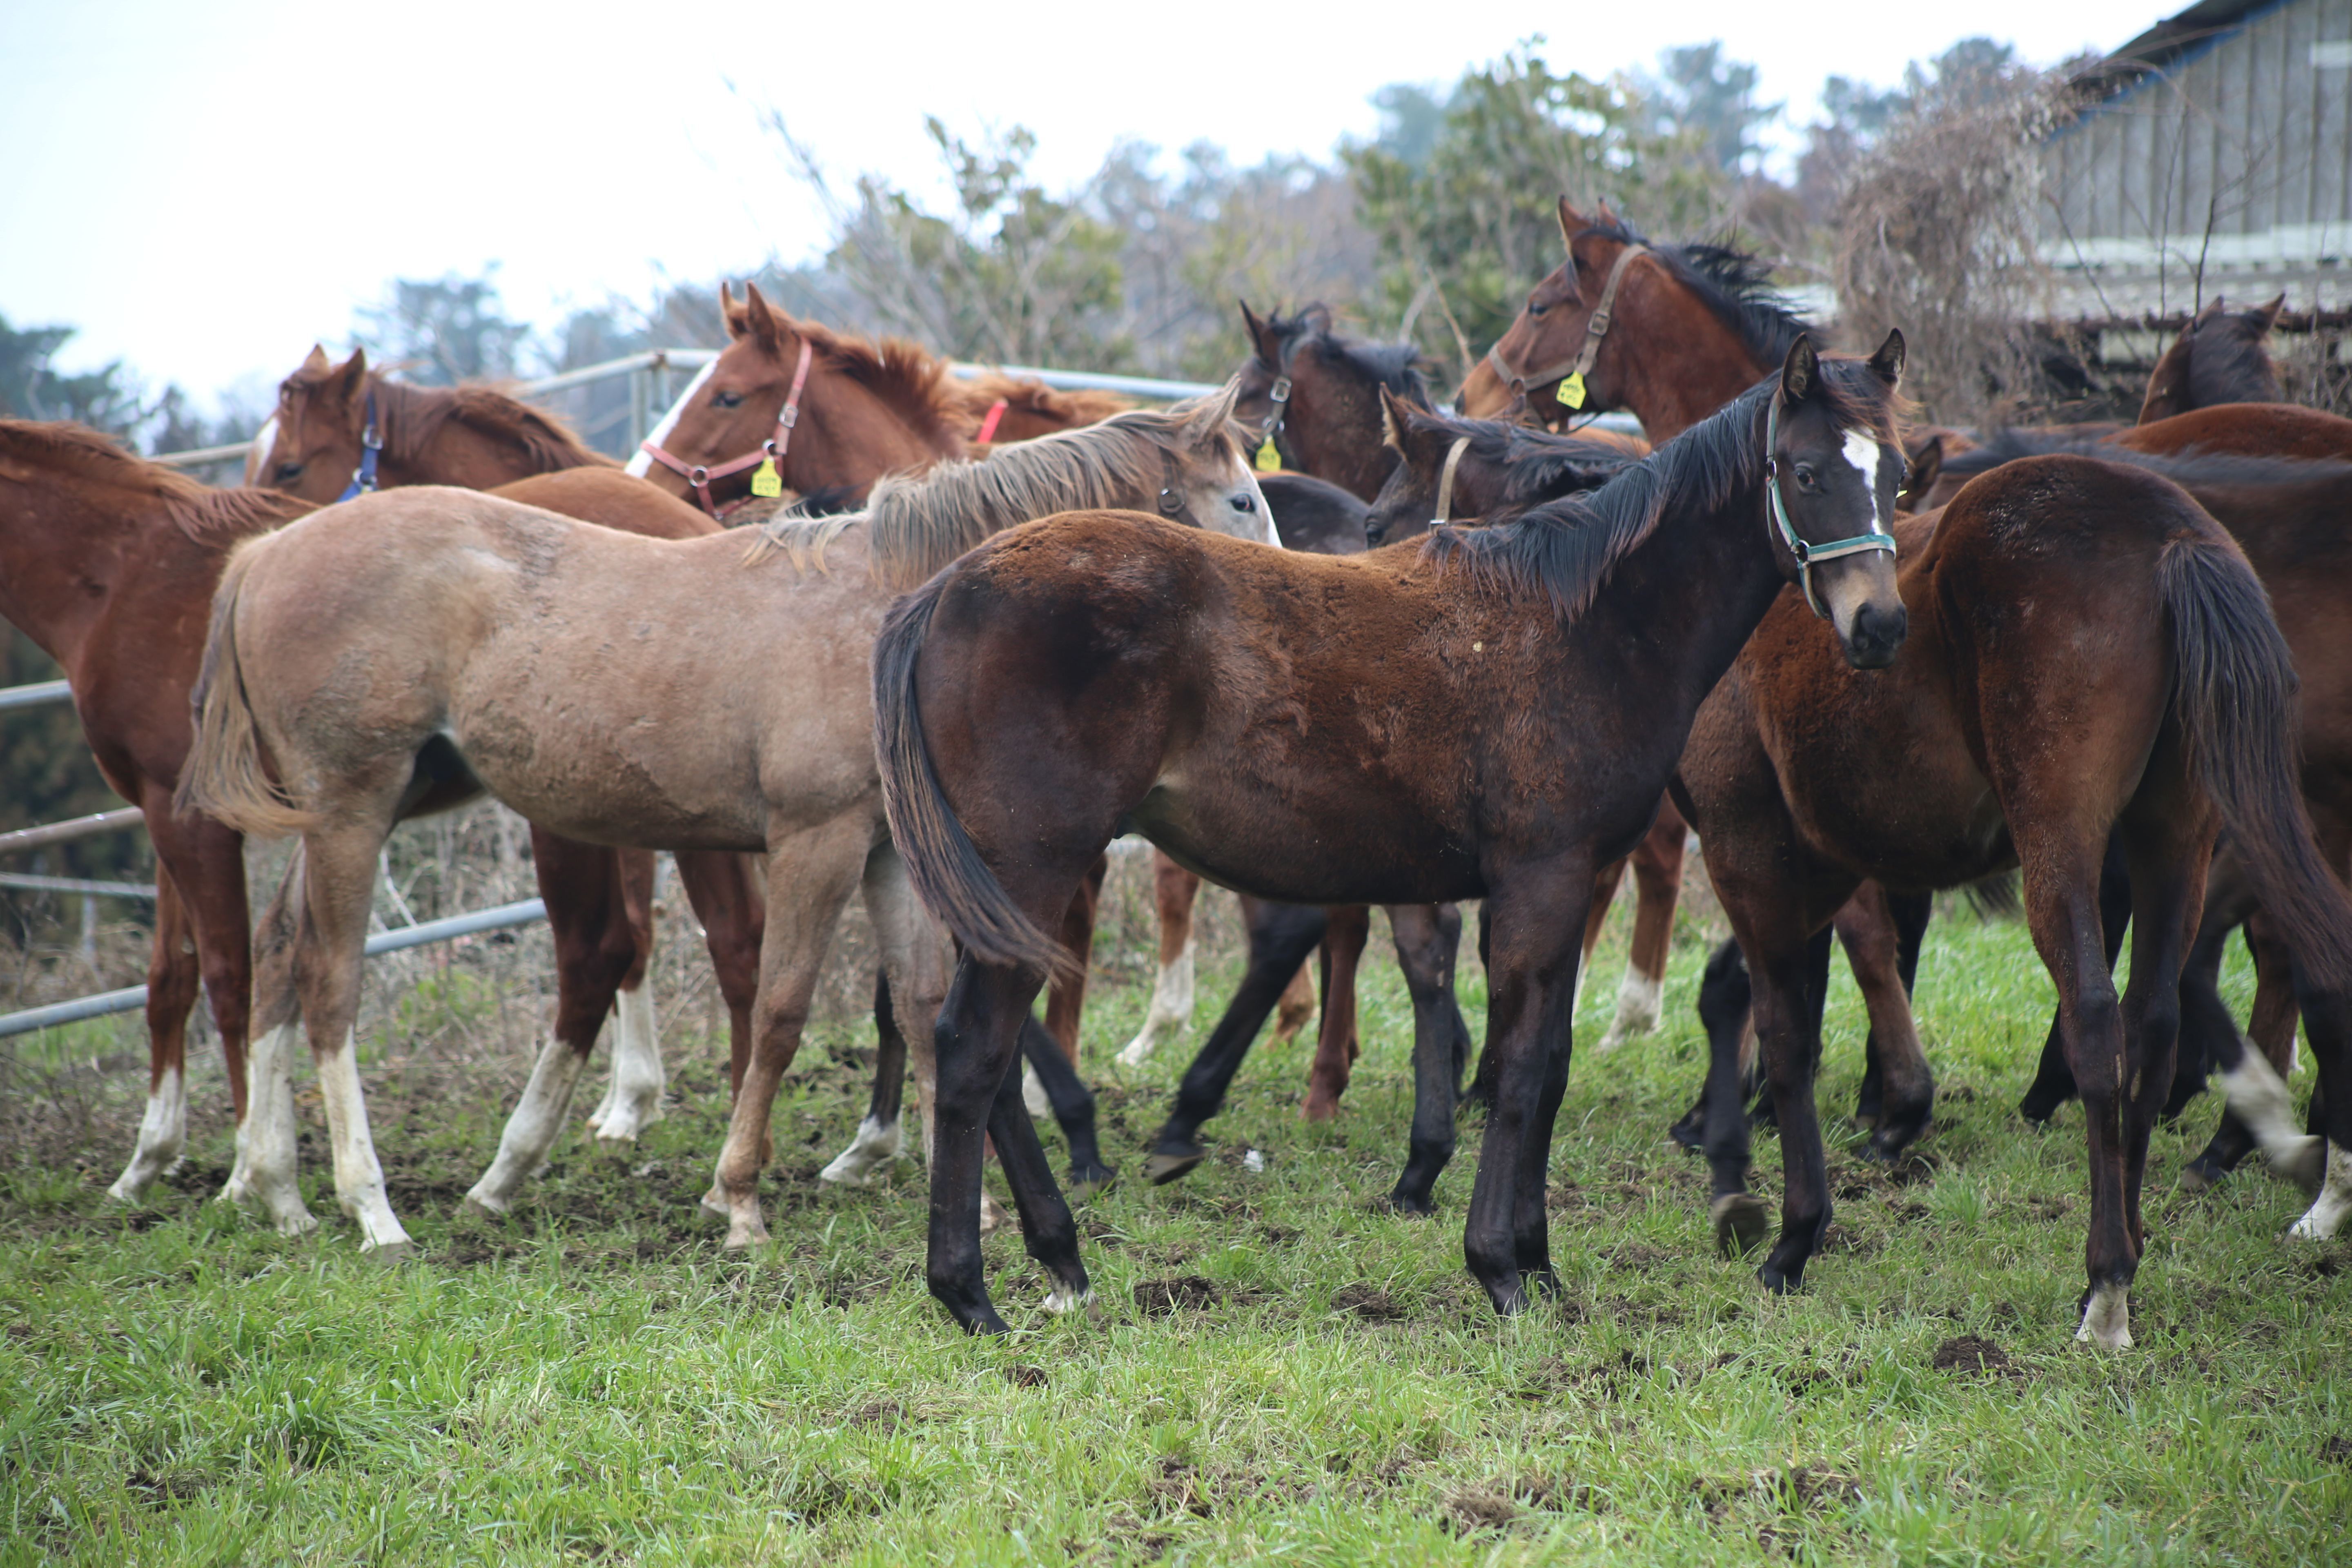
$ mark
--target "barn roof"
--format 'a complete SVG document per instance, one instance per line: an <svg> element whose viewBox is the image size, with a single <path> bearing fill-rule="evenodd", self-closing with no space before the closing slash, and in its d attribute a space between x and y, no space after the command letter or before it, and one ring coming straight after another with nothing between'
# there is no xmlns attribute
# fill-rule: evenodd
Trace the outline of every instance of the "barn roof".
<svg viewBox="0 0 2352 1568"><path fill-rule="evenodd" d="M2158 23L2087 69L2075 80L2088 100L2095 102L2129 90L2151 74L2174 69L2207 50L2263 14L2296 4L2299 0L2203 0Z"/></svg>

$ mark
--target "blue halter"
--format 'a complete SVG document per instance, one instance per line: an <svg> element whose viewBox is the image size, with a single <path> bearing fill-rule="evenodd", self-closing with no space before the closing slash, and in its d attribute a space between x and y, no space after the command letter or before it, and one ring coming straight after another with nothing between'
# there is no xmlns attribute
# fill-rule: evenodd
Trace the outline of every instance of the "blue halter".
<svg viewBox="0 0 2352 1568"><path fill-rule="evenodd" d="M378 489L377 468L383 444L378 425L374 388L371 384L366 395L362 449L359 465L338 501L345 501L365 493L372 493Z"/></svg>

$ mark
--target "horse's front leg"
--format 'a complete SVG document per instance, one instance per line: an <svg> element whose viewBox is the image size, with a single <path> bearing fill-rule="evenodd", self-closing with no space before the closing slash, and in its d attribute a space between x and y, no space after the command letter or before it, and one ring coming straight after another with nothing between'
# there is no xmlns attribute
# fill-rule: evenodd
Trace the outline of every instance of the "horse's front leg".
<svg viewBox="0 0 2352 1568"><path fill-rule="evenodd" d="M1241 902L1250 938L1248 969L1228 1008L1180 1084L1176 1102L1146 1162L1145 1173L1155 1185L1173 1180L1193 1169L1206 1154L1196 1140L1200 1126L1221 1108L1231 1082L1288 981L1322 936L1327 920L1321 909L1245 899Z"/></svg>
<svg viewBox="0 0 2352 1568"><path fill-rule="evenodd" d="M1456 1100L1466 1043L1455 1037L1459 1011L1454 1005L1454 972L1461 929L1459 908L1449 905L1391 906L1389 911L1399 960L1413 1003L1415 1098L1408 1161L1391 1196L1391 1206L1402 1214L1427 1215L1433 1207L1433 1184L1454 1152Z"/></svg>
<svg viewBox="0 0 2352 1568"><path fill-rule="evenodd" d="M1570 1067L1578 945L1591 893L1593 867L1589 856L1569 854L1490 874L1486 912L1490 991L1488 1037L1495 1088L1465 1232L1465 1262L1500 1314L1524 1310L1530 1291L1549 1293L1558 1287L1549 1251L1544 1189L1550 1137Z"/></svg>
<svg viewBox="0 0 2352 1568"><path fill-rule="evenodd" d="M1801 942L1790 937L1802 924L1792 922L1769 934L1751 930L1742 942L1756 941L1760 951L1749 952L1757 1037L1766 1079L1772 1090L1782 1142L1784 1192L1780 1236L1758 1271L1759 1279L1775 1293L1799 1289L1808 1259L1817 1251L1833 1214L1813 1082L1821 1055L1821 1025L1833 933L1826 923Z"/></svg>
<svg viewBox="0 0 2352 1568"><path fill-rule="evenodd" d="M843 906L861 878L873 836L872 822L855 813L772 844L769 856L766 911L760 992L754 1009L752 1058L734 1102L712 1192L702 1200L704 1209L728 1220L727 1247L742 1249L769 1238L758 1201L758 1178L771 1154L770 1122L777 1086L796 1053L824 957Z"/></svg>

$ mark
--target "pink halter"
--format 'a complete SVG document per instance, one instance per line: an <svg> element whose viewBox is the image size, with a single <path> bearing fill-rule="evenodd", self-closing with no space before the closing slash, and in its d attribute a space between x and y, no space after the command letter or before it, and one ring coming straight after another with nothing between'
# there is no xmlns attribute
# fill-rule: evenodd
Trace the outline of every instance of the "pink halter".
<svg viewBox="0 0 2352 1568"><path fill-rule="evenodd" d="M781 469L799 413L799 405L813 361L811 339L803 334L793 380L777 421L776 435L753 453L717 465L689 465L648 439L640 444L646 455L686 479L705 510L716 520L722 515L710 496L711 480L738 473L772 459Z"/></svg>

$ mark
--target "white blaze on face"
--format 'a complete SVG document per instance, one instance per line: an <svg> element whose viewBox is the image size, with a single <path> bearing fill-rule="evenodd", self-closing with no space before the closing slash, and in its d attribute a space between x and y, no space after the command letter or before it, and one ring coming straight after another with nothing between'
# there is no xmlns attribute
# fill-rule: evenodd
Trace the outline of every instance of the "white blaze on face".
<svg viewBox="0 0 2352 1568"><path fill-rule="evenodd" d="M1875 436L1866 431L1851 429L1844 432L1843 448L1844 457L1862 477L1865 489L1871 499L1874 528L1880 531L1886 531L1888 521L1881 510L1877 476L1882 449Z"/></svg>
<svg viewBox="0 0 2352 1568"><path fill-rule="evenodd" d="M698 394L713 374L718 362L715 356L701 368L648 436L648 443L660 447L666 442ZM634 477L646 478L652 464L652 458L641 447L626 463L625 471Z"/></svg>
<svg viewBox="0 0 2352 1568"><path fill-rule="evenodd" d="M262 477L278 438L279 422L274 413L257 431L249 448L244 474L245 484L256 484Z"/></svg>

